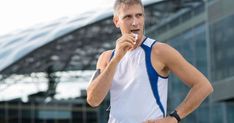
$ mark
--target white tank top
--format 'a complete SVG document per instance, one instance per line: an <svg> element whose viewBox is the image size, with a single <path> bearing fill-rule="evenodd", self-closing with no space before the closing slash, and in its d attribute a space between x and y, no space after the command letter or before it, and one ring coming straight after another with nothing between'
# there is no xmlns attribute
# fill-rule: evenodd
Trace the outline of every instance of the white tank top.
<svg viewBox="0 0 234 123"><path fill-rule="evenodd" d="M156 41L149 38L146 38L141 45L141 46L137 48L132 51L128 51L122 59L117 66L117 68L113 79L112 84L110 91L110 104L111 106L108 123L142 123L147 120L152 119L156 119L164 117L166 113L167 103L168 77L161 77L154 69L151 63L151 49L154 44L157 45Z"/></svg>

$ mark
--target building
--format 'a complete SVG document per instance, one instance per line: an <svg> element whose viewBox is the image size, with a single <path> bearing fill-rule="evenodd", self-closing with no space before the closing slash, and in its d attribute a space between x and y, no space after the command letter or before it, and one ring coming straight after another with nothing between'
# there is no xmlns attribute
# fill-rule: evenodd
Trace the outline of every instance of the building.
<svg viewBox="0 0 234 123"><path fill-rule="evenodd" d="M67 122L71 123L75 122L84 123L105 123L108 117L108 112L104 111L108 106L108 97L101 107L94 109L89 107L86 103L84 90L94 69L99 54L105 50L114 48L115 40L121 33L116 29L112 23L112 12L110 8L104 10L88 12L78 17L72 18L64 18L45 25L39 25L30 29L0 37L0 93L1 97L0 102L0 122L7 123L60 123ZM233 10L234 1L230 0L165 0L159 1L149 0L144 2L145 8L146 28L145 33L149 36L169 44L175 48L191 63L207 76L211 81L215 88L214 93L202 104L200 108L183 120L182 123L233 123L234 107L233 99L234 95L232 92L234 77L234 42L231 40L234 39L234 8ZM182 100L189 89L181 83L181 81L172 74L169 78L169 90L168 111L172 111Z"/></svg>
<svg viewBox="0 0 234 123"><path fill-rule="evenodd" d="M191 63L198 68L201 72L207 76L212 83L214 87L214 92L209 99L204 102L199 109L182 122L197 123L232 123L234 120L233 118L234 114L234 103L233 101L234 97L233 93L234 81L234 65L233 61L234 51L234 45L233 38L234 28L233 24L234 20L234 8L233 10L234 1L228 0L209 0L205 2L199 4L193 9L189 9L192 7L188 5L183 6L188 9L183 10L179 13L170 16L166 22L162 23L158 26L153 27L149 34L153 37L165 42L169 44L175 48ZM169 78L170 80L169 95L169 109L172 109L179 104L184 97L186 96L184 92L188 92L188 88L184 86L183 88L181 85L181 81L173 75Z"/></svg>

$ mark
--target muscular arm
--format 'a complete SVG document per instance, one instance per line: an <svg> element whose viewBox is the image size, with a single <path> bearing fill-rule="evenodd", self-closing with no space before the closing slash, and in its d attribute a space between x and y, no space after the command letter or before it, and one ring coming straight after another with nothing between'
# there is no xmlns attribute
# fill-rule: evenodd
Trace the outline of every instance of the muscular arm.
<svg viewBox="0 0 234 123"><path fill-rule="evenodd" d="M158 43L158 44L154 46L153 52L160 60L165 66L165 68L171 71L176 75L187 85L191 88L185 99L183 101L176 109L180 117L183 118L185 117L197 108L202 102L213 90L213 89L208 79L199 71L189 63L181 56L179 52L178 52L173 48L166 44L162 43Z"/></svg>
<svg viewBox="0 0 234 123"><path fill-rule="evenodd" d="M99 70L99 72L97 71L93 78L91 80L89 85L87 89L87 102L93 107L97 107L103 100L107 94L111 86L111 82L113 78L115 71L115 67L116 69L117 62L113 59L109 62L110 57L111 55L111 51L107 51L103 53L102 53L99 58L97 64L97 70Z"/></svg>
<svg viewBox="0 0 234 123"><path fill-rule="evenodd" d="M87 89L87 101L91 106L95 107L99 105L103 100L107 94L110 89L115 71L118 63L123 57L126 53L126 52L132 48L133 48L135 39L133 34L124 34L118 39L116 43L115 54L113 58L112 58L110 62L109 61L112 52L110 51L104 52L100 57L97 64L97 69L100 69L101 73L95 79L91 80L91 81Z"/></svg>

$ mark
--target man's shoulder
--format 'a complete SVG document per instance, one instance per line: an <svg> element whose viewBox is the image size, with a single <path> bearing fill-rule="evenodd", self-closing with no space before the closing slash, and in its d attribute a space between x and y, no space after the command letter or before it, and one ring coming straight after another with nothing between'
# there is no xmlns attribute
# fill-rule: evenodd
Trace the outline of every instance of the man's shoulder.
<svg viewBox="0 0 234 123"><path fill-rule="evenodd" d="M174 48L168 44L166 43L158 42L153 46L152 51L153 55L158 56L156 57L164 63L170 61L174 61L175 59L179 59L181 56L181 54Z"/></svg>
<svg viewBox="0 0 234 123"><path fill-rule="evenodd" d="M167 52L171 47L171 46L165 43L158 41L153 45L152 49L153 53L155 53L159 55L159 54L163 54Z"/></svg>
<svg viewBox="0 0 234 123"><path fill-rule="evenodd" d="M98 59L97 65L97 69L104 69L110 60L113 50L109 50L102 52Z"/></svg>
<svg viewBox="0 0 234 123"><path fill-rule="evenodd" d="M99 58L100 60L100 58L104 61L109 61L110 57L111 58L113 51L114 50L107 50L103 52L102 52Z"/></svg>
<svg viewBox="0 0 234 123"><path fill-rule="evenodd" d="M105 57L110 57L112 54L114 50L107 50L103 52L102 55L107 56Z"/></svg>

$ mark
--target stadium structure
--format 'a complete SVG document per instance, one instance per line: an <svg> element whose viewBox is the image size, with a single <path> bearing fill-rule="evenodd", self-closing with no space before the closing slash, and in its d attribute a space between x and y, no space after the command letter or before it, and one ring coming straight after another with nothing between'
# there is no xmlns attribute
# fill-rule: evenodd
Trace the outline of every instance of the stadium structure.
<svg viewBox="0 0 234 123"><path fill-rule="evenodd" d="M86 93L85 89L96 65L97 58L104 50L114 49L115 41L120 35L120 31L114 27L112 20L112 7L103 9L89 11L76 17L66 17L44 24L39 24L27 29L14 32L0 37L0 123L66 123L103 123L107 122L108 116L106 109L109 105L108 96L99 108L90 108L86 102ZM234 122L234 95L233 91L234 85L234 40L234 7L234 0L228 0L143 0L145 8L145 34L148 36L169 44L175 48L191 63L195 66L207 76L214 86L215 90L213 94L194 112L182 121L182 123L230 123ZM172 111L184 98L189 90L175 75L171 74L169 80L168 111Z"/></svg>

